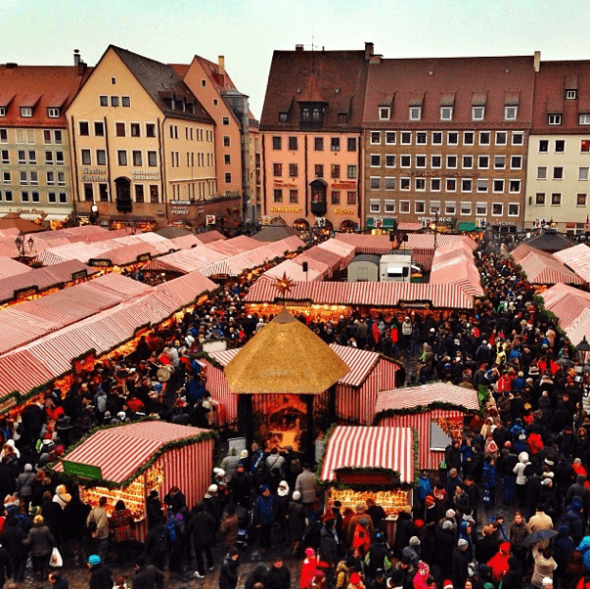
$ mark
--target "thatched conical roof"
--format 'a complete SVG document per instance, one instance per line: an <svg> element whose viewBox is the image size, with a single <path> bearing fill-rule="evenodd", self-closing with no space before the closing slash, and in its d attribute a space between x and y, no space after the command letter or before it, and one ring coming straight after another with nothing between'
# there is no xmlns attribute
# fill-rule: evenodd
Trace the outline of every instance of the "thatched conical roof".
<svg viewBox="0 0 590 589"><path fill-rule="evenodd" d="M349 372L349 368L330 347L309 329L284 309L240 350L238 354L226 365L225 372L232 393L254 394L267 393L321 394Z"/></svg>

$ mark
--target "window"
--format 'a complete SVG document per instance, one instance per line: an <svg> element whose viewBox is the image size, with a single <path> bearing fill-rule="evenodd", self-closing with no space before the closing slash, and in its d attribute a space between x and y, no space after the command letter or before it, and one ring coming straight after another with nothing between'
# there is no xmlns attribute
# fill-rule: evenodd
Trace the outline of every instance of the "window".
<svg viewBox="0 0 590 589"><path fill-rule="evenodd" d="M298 164L294 163L290 163L292 164L289 164L289 177L295 178L298 177Z"/></svg>
<svg viewBox="0 0 590 589"><path fill-rule="evenodd" d="M334 205L339 205L340 203L340 191L331 191L331 204Z"/></svg>
<svg viewBox="0 0 590 589"><path fill-rule="evenodd" d="M410 145L412 142L412 133L410 132L401 132L401 144L404 145Z"/></svg>
<svg viewBox="0 0 590 589"><path fill-rule="evenodd" d="M492 203L492 216L502 216L503 214L503 203Z"/></svg>
<svg viewBox="0 0 590 589"><path fill-rule="evenodd" d="M289 190L289 202L292 203L298 203L298 190L294 189L290 189L292 190Z"/></svg>
<svg viewBox="0 0 590 589"><path fill-rule="evenodd" d="M447 178L445 184L445 188L446 192L455 192L457 187L457 180L454 178Z"/></svg>
<svg viewBox="0 0 590 589"><path fill-rule="evenodd" d="M84 200L87 201L93 202L94 201L94 197L93 184L91 183L85 183L84 186Z"/></svg>
<svg viewBox="0 0 590 589"><path fill-rule="evenodd" d="M401 200L400 203L399 212L403 214L409 214L410 212L410 201Z"/></svg>
<svg viewBox="0 0 590 589"><path fill-rule="evenodd" d="M150 137L152 138L156 136L155 131L155 124L151 123L147 123L146 126L146 137Z"/></svg>
<svg viewBox="0 0 590 589"><path fill-rule="evenodd" d="M340 151L340 138L336 137L332 137L331 140L331 151L335 152Z"/></svg>
<svg viewBox="0 0 590 589"><path fill-rule="evenodd" d="M281 177L282 175L282 164L280 163L273 163L273 176L276 177Z"/></svg>
<svg viewBox="0 0 590 589"><path fill-rule="evenodd" d="M21 107L20 111L21 115L21 117L26 118L31 118L33 115L33 108L29 107Z"/></svg>
<svg viewBox="0 0 590 589"><path fill-rule="evenodd" d="M224 164L226 165L230 165L231 163L231 155L229 154L224 154Z"/></svg>
<svg viewBox="0 0 590 589"><path fill-rule="evenodd" d="M347 178L350 179L356 179L357 175L357 166L355 165L347 165Z"/></svg>
<svg viewBox="0 0 590 589"><path fill-rule="evenodd" d="M564 153L565 151L565 140L556 140L555 143L555 153Z"/></svg>
<svg viewBox="0 0 590 589"><path fill-rule="evenodd" d="M106 151L101 149L100 149L96 151L96 161L97 165L101 165L102 166L106 165Z"/></svg>
<svg viewBox="0 0 590 589"><path fill-rule="evenodd" d="M65 173L63 172L58 172L57 176L57 180L58 186L65 186Z"/></svg>
<svg viewBox="0 0 590 589"><path fill-rule="evenodd" d="M427 143L427 133L425 132L417 132L416 135L416 144L419 145L426 145Z"/></svg>
<svg viewBox="0 0 590 589"><path fill-rule="evenodd" d="M53 165L53 152L49 151L45 151L45 164L48 165ZM7 162L2 162L5 163L9 163Z"/></svg>
<svg viewBox="0 0 590 589"><path fill-rule="evenodd" d="M150 185L150 202L155 204L159 203L159 186L157 185Z"/></svg>
<svg viewBox="0 0 590 589"><path fill-rule="evenodd" d="M411 183L411 179L407 177L404 177L400 178L400 190L407 191L411 190L410 189Z"/></svg>
<svg viewBox="0 0 590 589"><path fill-rule="evenodd" d="M390 108L388 107L380 107L379 110L379 119L382 120L389 120L390 116Z"/></svg>
<svg viewBox="0 0 590 589"><path fill-rule="evenodd" d="M485 108L486 107L480 106L475 106L473 107L472 108L472 120L475 121L480 121L484 120Z"/></svg>
<svg viewBox="0 0 590 589"><path fill-rule="evenodd" d="M136 185L135 186L135 202L140 203L144 203L144 186L140 184Z"/></svg>
<svg viewBox="0 0 590 589"><path fill-rule="evenodd" d="M454 216L456 213L456 203L452 201L446 201L445 204L445 215Z"/></svg>
<svg viewBox="0 0 590 589"><path fill-rule="evenodd" d="M582 125L590 125L590 114L584 113L586 114L580 114L579 117L579 124Z"/></svg>
<svg viewBox="0 0 590 589"><path fill-rule="evenodd" d="M3 174L3 183L6 184L11 184L11 173L8 171L4 171Z"/></svg>
<svg viewBox="0 0 590 589"><path fill-rule="evenodd" d="M549 114L548 117L548 124L551 125L558 126L556 125L561 125L562 119L562 115L560 114Z"/></svg>
<svg viewBox="0 0 590 589"><path fill-rule="evenodd" d="M431 178L430 183L431 187L431 191L435 192L439 192L441 189L441 179L439 178Z"/></svg>
<svg viewBox="0 0 590 589"><path fill-rule="evenodd" d="M479 135L479 145L482 146L489 146L491 141L490 132L480 132Z"/></svg>
<svg viewBox="0 0 590 589"><path fill-rule="evenodd" d="M473 167L473 156L469 155L464 155L462 158L462 168L465 169L472 169Z"/></svg>
<svg viewBox="0 0 590 589"><path fill-rule="evenodd" d="M87 165L91 165L91 153L89 149L82 149L81 152L81 158L82 164Z"/></svg>
<svg viewBox="0 0 590 589"><path fill-rule="evenodd" d="M56 204L57 202L56 192L48 192L48 202L51 204Z"/></svg>
<svg viewBox="0 0 590 589"><path fill-rule="evenodd" d="M488 192L488 179L478 179L476 184L476 188L478 193L483 193Z"/></svg>
<svg viewBox="0 0 590 589"><path fill-rule="evenodd" d="M549 149L549 140L539 140L539 144L538 151L540 153L548 153Z"/></svg>
<svg viewBox="0 0 590 589"><path fill-rule="evenodd" d="M118 165L121 166L127 166L127 154L126 150L119 150L117 151Z"/></svg>
<svg viewBox="0 0 590 589"><path fill-rule="evenodd" d="M223 139L223 146L226 147L230 147L231 145L230 137L228 136L224 136ZM274 137L273 140L273 149L275 149L274 144ZM279 140L279 145L278 149L281 149L280 145L280 141ZM280 140L282 138L279 137L278 139Z"/></svg>
<svg viewBox="0 0 590 589"><path fill-rule="evenodd" d="M6 107L0 107L0 117L5 117L6 115Z"/></svg>
<svg viewBox="0 0 590 589"><path fill-rule="evenodd" d="M523 145L524 143L524 133L522 132L513 132L512 135L512 145Z"/></svg>
<svg viewBox="0 0 590 589"><path fill-rule="evenodd" d="M108 105L108 97L103 95L99 96L99 103L101 107L107 107Z"/></svg>
<svg viewBox="0 0 590 589"><path fill-rule="evenodd" d="M25 150L18 150L18 163L21 164L26 164L26 154Z"/></svg>
<svg viewBox="0 0 590 589"><path fill-rule="evenodd" d="M140 124L136 123L131 123L130 125L130 129L131 137L140 137ZM188 129L187 127L187 131L188 133Z"/></svg>
<svg viewBox="0 0 590 589"><path fill-rule="evenodd" d="M583 193L577 193L576 205L579 206L585 207L586 205L587 198L587 194Z"/></svg>
<svg viewBox="0 0 590 589"><path fill-rule="evenodd" d="M55 184L55 173L53 172L46 172L46 184L49 186L54 186Z"/></svg>
<svg viewBox="0 0 590 589"><path fill-rule="evenodd" d="M29 192L27 191L21 191L21 202L29 202Z"/></svg>
<svg viewBox="0 0 590 589"><path fill-rule="evenodd" d="M119 137L125 137L126 134L125 129L125 123L121 122L117 122L115 126L116 128L116 136Z"/></svg>
<svg viewBox="0 0 590 589"><path fill-rule="evenodd" d="M6 190L4 194L5 201L10 202L14 201L13 200L12 190Z"/></svg>
<svg viewBox="0 0 590 589"><path fill-rule="evenodd" d="M371 154L370 157L370 166L373 167L380 167L381 165L381 156L378 154Z"/></svg>
<svg viewBox="0 0 590 589"><path fill-rule="evenodd" d="M412 121L419 121L421 118L421 107L410 107L409 110L409 120Z"/></svg>
<svg viewBox="0 0 590 589"><path fill-rule="evenodd" d="M322 164L315 164L314 168L315 172L315 177L318 178L323 178L324 176L324 165Z"/></svg>
<svg viewBox="0 0 590 589"><path fill-rule="evenodd" d="M510 165L511 169L522 169L522 156L513 155L512 157L511 155Z"/></svg>
<svg viewBox="0 0 590 589"><path fill-rule="evenodd" d="M337 164L332 164L331 167L331 178L334 179L339 179L341 175L341 166Z"/></svg>
<svg viewBox="0 0 590 589"><path fill-rule="evenodd" d="M495 156L494 157L494 169L505 169L506 165L506 157L502 155L497 155Z"/></svg>
<svg viewBox="0 0 590 589"><path fill-rule="evenodd" d="M381 142L381 132L379 131L371 131L370 134L370 143L374 145L382 143Z"/></svg>
<svg viewBox="0 0 590 589"><path fill-rule="evenodd" d="M417 168L425 168L427 159L425 155L416 155L415 158L415 163Z"/></svg>
<svg viewBox="0 0 590 589"><path fill-rule="evenodd" d="M28 183L28 175L26 171L22 171L19 173L20 177L20 185L22 186L26 186Z"/></svg>
<svg viewBox="0 0 590 589"><path fill-rule="evenodd" d="M478 156L478 169L488 169L489 167L489 156Z"/></svg>
<svg viewBox="0 0 590 589"><path fill-rule="evenodd" d="M411 156L409 155L401 155L400 158L400 166L403 168L410 168L411 166Z"/></svg>
<svg viewBox="0 0 590 589"><path fill-rule="evenodd" d="M350 152L354 152L356 151L357 141L355 137L351 137L347 138L347 151Z"/></svg>
<svg viewBox="0 0 590 589"><path fill-rule="evenodd" d="M111 96L111 106L114 107L118 107L119 105L119 97L117 96Z"/></svg>
<svg viewBox="0 0 590 589"><path fill-rule="evenodd" d="M148 166L151 167L156 167L157 165L157 152L155 151L149 151L147 152L148 160Z"/></svg>
<svg viewBox="0 0 590 589"><path fill-rule="evenodd" d="M468 132L464 132L463 141L464 145L474 145L475 139L475 133L471 131L466 131Z"/></svg>
<svg viewBox="0 0 590 589"><path fill-rule="evenodd" d="M369 208L371 213L379 213L381 209L381 204L379 200L371 199L373 200L370 200Z"/></svg>
<svg viewBox="0 0 590 589"><path fill-rule="evenodd" d="M314 140L314 150L317 151L323 151L324 149L324 142L323 137L315 137Z"/></svg>
<svg viewBox="0 0 590 589"><path fill-rule="evenodd" d="M394 131L386 131L385 134L385 143L389 145L395 144L396 142L396 132Z"/></svg>
<svg viewBox="0 0 590 589"><path fill-rule="evenodd" d="M391 191L396 189L396 178L394 177L385 177L385 183L384 181L385 186L385 190Z"/></svg>
<svg viewBox="0 0 590 589"><path fill-rule="evenodd" d="M89 134L89 123L87 122L81 122L83 121L79 122L79 135L82 136L88 136Z"/></svg>
<svg viewBox="0 0 590 589"><path fill-rule="evenodd" d="M288 120L288 113L286 112L279 112L279 122L286 123Z"/></svg>
<svg viewBox="0 0 590 589"><path fill-rule="evenodd" d="M553 171L553 180L562 180L564 177L564 168L560 166L554 166Z"/></svg>
<svg viewBox="0 0 590 589"><path fill-rule="evenodd" d="M488 207L487 203L479 202L476 203L475 214L477 216L487 216L488 212Z"/></svg>
<svg viewBox="0 0 590 589"><path fill-rule="evenodd" d="M509 192L512 193L520 193L521 189L521 180L517 179L513 179L509 180Z"/></svg>
<svg viewBox="0 0 590 589"><path fill-rule="evenodd" d="M582 141L581 139L580 149L581 153L590 153L590 139L583 139Z"/></svg>
<svg viewBox="0 0 590 589"><path fill-rule="evenodd" d="M282 150L282 137L280 136L273 136L272 139L272 146L273 150ZM229 136L224 136L224 146L228 147L229 145ZM225 141L226 137L228 141L226 145Z"/></svg>
<svg viewBox="0 0 590 589"><path fill-rule="evenodd" d="M424 201L415 201L415 213L418 214L425 214L426 210L425 203Z"/></svg>
<svg viewBox="0 0 590 589"><path fill-rule="evenodd" d="M458 160L457 156L453 155L447 155L446 168L449 169L456 169L457 167Z"/></svg>
<svg viewBox="0 0 590 589"><path fill-rule="evenodd" d="M440 202L438 201L430 201L429 210L430 215L436 215L440 213Z"/></svg>
<svg viewBox="0 0 590 589"><path fill-rule="evenodd" d="M578 172L578 180L588 181L589 177L589 167L579 167Z"/></svg>
<svg viewBox="0 0 590 589"><path fill-rule="evenodd" d="M283 202L283 190L281 189L274 189L273 194L273 198L274 202L280 203Z"/></svg>
<svg viewBox="0 0 590 589"><path fill-rule="evenodd" d="M432 155L431 158L431 167L434 168L441 168L442 166L442 156L438 155Z"/></svg>
<svg viewBox="0 0 590 589"><path fill-rule="evenodd" d="M442 145L442 139L443 135L442 132L433 132L432 135L431 144L434 145Z"/></svg>
<svg viewBox="0 0 590 589"><path fill-rule="evenodd" d="M298 139L296 136L292 136L288 138L288 149L291 151L297 151L298 149Z"/></svg>
<svg viewBox="0 0 590 589"><path fill-rule="evenodd" d="M418 191L425 191L426 189L426 179L424 178L416 178L415 181L415 190Z"/></svg>
<svg viewBox="0 0 590 589"><path fill-rule="evenodd" d="M59 203L62 204L66 204L67 202L67 194L64 192L60 192L59 195Z"/></svg>
<svg viewBox="0 0 590 589"><path fill-rule="evenodd" d="M495 144L498 145L507 145L507 136L508 136L507 132L503 131L497 131L495 135Z"/></svg>
<svg viewBox="0 0 590 589"><path fill-rule="evenodd" d="M143 165L142 160L142 152L138 150L133 150L132 152L133 166L140 167Z"/></svg>
<svg viewBox="0 0 590 589"><path fill-rule="evenodd" d="M505 185L505 181L502 179L494 179L493 182L493 192L496 193L503 193L504 191Z"/></svg>
<svg viewBox="0 0 590 589"><path fill-rule="evenodd" d="M559 193L552 193L551 198L551 205L554 206L560 206L561 204L561 194Z"/></svg>
<svg viewBox="0 0 590 589"><path fill-rule="evenodd" d="M472 192L473 187L473 183L472 179L468 179L464 178L461 181L461 191L464 192Z"/></svg>
<svg viewBox="0 0 590 589"><path fill-rule="evenodd" d="M355 191L347 191L347 204L350 205L356 205L357 195Z"/></svg>
<svg viewBox="0 0 590 589"><path fill-rule="evenodd" d="M385 157L385 166L389 168L391 168L395 167L395 155L393 154L386 154Z"/></svg>
<svg viewBox="0 0 590 589"><path fill-rule="evenodd" d="M378 176L371 176L370 179L370 190L380 190L381 184L381 178Z"/></svg>
<svg viewBox="0 0 590 589"><path fill-rule="evenodd" d="M459 141L459 133L455 132L448 132L447 137L447 144L450 145L458 145Z"/></svg>
<svg viewBox="0 0 590 589"><path fill-rule="evenodd" d="M384 203L384 212L392 214L395 213L395 200L385 200Z"/></svg>
<svg viewBox="0 0 590 589"><path fill-rule="evenodd" d="M52 138L51 131L49 130L44 130L43 132L43 136L44 144L49 146L52 142ZM7 143L7 140L2 140L2 132L6 133L6 130L4 130L0 129L0 143Z"/></svg>
<svg viewBox="0 0 590 589"><path fill-rule="evenodd" d="M504 119L508 121L513 120L517 119L518 107L514 106L506 106L504 112Z"/></svg>

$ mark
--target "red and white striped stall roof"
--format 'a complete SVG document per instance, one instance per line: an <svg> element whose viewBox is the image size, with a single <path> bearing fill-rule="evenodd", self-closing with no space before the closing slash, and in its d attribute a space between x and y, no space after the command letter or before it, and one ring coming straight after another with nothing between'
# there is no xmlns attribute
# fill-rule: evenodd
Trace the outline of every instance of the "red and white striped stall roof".
<svg viewBox="0 0 590 589"><path fill-rule="evenodd" d="M526 244L521 244L510 252L511 257L513 258L515 262L520 264L521 261L531 253L534 252L545 257L549 258L553 257L551 253L538 249Z"/></svg>
<svg viewBox="0 0 590 589"><path fill-rule="evenodd" d="M354 282L305 282L297 281L286 295L287 301L311 301L315 304L344 305L358 305L391 308L401 303L430 302L434 308L441 309L453 308L464 309L473 308L473 296L467 293L463 285L449 284L432 284L381 282ZM254 283L244 300L249 303L273 303L283 298L274 286L275 281L264 276Z"/></svg>
<svg viewBox="0 0 590 589"><path fill-rule="evenodd" d="M161 448L168 443L185 439L205 433L209 430L157 421L148 421L100 430L92 435L72 452L64 457L64 460L100 467L103 479L116 483L121 483L130 477ZM61 463L53 468L57 471L64 471ZM189 477L191 472L186 472Z"/></svg>
<svg viewBox="0 0 590 589"><path fill-rule="evenodd" d="M554 257L572 270L587 283L590 282L590 247L584 244L579 244L579 245L559 251L554 253Z"/></svg>
<svg viewBox="0 0 590 589"><path fill-rule="evenodd" d="M565 284L556 284L542 293L545 309L549 311L557 316L560 328L564 330L571 343L575 346L581 342L584 336L590 340L590 293L586 292Z"/></svg>
<svg viewBox="0 0 590 589"><path fill-rule="evenodd" d="M345 363L349 367L349 372L337 382L340 384L356 387L360 387L369 375L381 357L378 353L360 349L349 346L343 346L336 344L331 344L330 347Z"/></svg>
<svg viewBox="0 0 590 589"><path fill-rule="evenodd" d="M328 268L324 266L321 270L309 266L307 273L303 271L303 267L291 258L290 260L286 260L266 271L262 276L272 279L273 281L278 278L282 278L284 274L290 279L294 281L322 281L329 273Z"/></svg>
<svg viewBox="0 0 590 589"><path fill-rule="evenodd" d="M334 482L336 478L336 471L345 468L380 468L392 470L399 474L399 482L404 483L414 483L413 432L411 428L397 428L338 426L333 431L328 441L324 457L320 479L325 482Z"/></svg>
<svg viewBox="0 0 590 589"><path fill-rule="evenodd" d="M341 265L341 269L346 268L354 258L356 254L356 247L351 244L331 238L316 247L330 251L337 254L342 258Z"/></svg>
<svg viewBox="0 0 590 589"><path fill-rule="evenodd" d="M528 281L532 284L549 285L562 283L584 285L585 281L569 269L561 262L552 256L545 253L541 254L537 250L530 253L520 260L519 264L526 275Z"/></svg>
<svg viewBox="0 0 590 589"><path fill-rule="evenodd" d="M388 235L382 236L378 236L358 234L351 234L346 233L342 234L337 234L335 239L346 243L355 246L357 254L365 253L368 254L376 254L378 255L385 254L391 251L392 245Z"/></svg>
<svg viewBox="0 0 590 589"><path fill-rule="evenodd" d="M226 237L218 231L214 230L212 231L208 231L203 233L199 233L197 236L199 240L202 244L206 244L211 243L217 241L225 241Z"/></svg>
<svg viewBox="0 0 590 589"><path fill-rule="evenodd" d="M0 279L8 278L25 273L31 272L33 269L27 265L12 259L9 257L0 257Z"/></svg>
<svg viewBox="0 0 590 589"><path fill-rule="evenodd" d="M388 410L405 409L420 406L427 406L436 402L448 403L476 412L479 408L477 391L442 382L440 383L433 383L416 387L402 388L382 392L378 394L375 410L375 414Z"/></svg>
<svg viewBox="0 0 590 589"><path fill-rule="evenodd" d="M402 222L397 224L397 229L400 231L418 231L424 228L421 223L403 222Z"/></svg>
<svg viewBox="0 0 590 589"><path fill-rule="evenodd" d="M472 250L464 239L451 244L437 248L434 254L430 277L430 284L449 284L454 283L460 285L468 294L476 296L483 296L484 292L480 282L481 278L478 270L474 263Z"/></svg>
<svg viewBox="0 0 590 589"><path fill-rule="evenodd" d="M181 236L171 239L177 248L182 249L190 249L199 245L204 245L194 234L189 234L187 235Z"/></svg>

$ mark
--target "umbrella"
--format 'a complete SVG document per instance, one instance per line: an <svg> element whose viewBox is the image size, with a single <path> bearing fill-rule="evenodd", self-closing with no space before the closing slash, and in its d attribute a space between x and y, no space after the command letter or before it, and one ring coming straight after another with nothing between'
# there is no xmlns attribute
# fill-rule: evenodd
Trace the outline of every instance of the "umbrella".
<svg viewBox="0 0 590 589"><path fill-rule="evenodd" d="M543 529L532 533L523 541L523 546L529 547L534 545L540 542L548 541L558 535L554 529Z"/></svg>

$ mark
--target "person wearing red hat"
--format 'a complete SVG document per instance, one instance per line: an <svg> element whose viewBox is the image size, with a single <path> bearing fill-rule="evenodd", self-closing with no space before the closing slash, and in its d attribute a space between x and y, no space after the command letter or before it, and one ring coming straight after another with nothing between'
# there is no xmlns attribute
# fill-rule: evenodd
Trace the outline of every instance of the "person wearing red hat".
<svg viewBox="0 0 590 589"><path fill-rule="evenodd" d="M305 558L303 561L301 568L300 585L300 589L306 589L309 585L314 575L317 568L317 559L315 551L313 548L307 548L305 551Z"/></svg>
<svg viewBox="0 0 590 589"><path fill-rule="evenodd" d="M352 572L350 576L350 582L347 589L364 589L365 587L360 575L356 572Z"/></svg>
<svg viewBox="0 0 590 589"><path fill-rule="evenodd" d="M487 563L491 570L491 575L495 582L500 582L509 569L508 559L510 558L510 552L511 546L509 542L503 542L500 546L498 552Z"/></svg>

